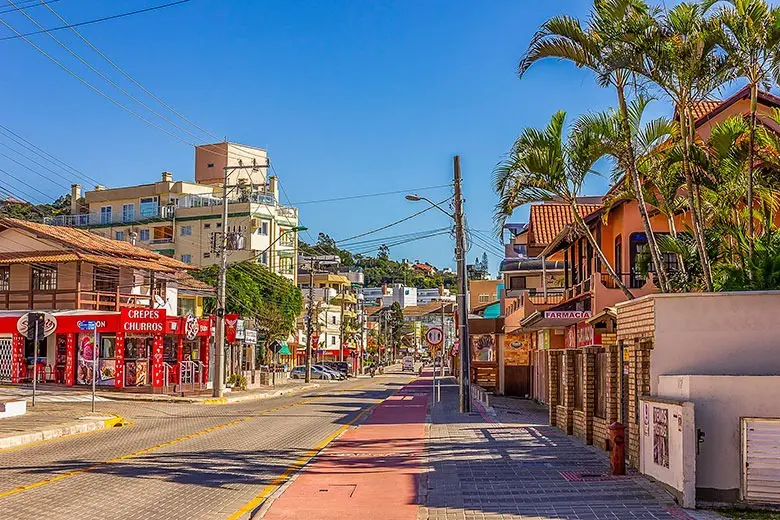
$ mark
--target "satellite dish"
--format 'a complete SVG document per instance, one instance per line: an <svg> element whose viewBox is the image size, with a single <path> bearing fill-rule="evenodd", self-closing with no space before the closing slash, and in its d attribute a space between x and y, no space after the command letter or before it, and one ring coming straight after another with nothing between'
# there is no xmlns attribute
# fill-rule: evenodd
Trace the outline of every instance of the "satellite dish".
<svg viewBox="0 0 780 520"><path fill-rule="evenodd" d="M167 301L159 295L156 295L155 294L154 299L156 303L159 307L165 307L167 303Z"/></svg>

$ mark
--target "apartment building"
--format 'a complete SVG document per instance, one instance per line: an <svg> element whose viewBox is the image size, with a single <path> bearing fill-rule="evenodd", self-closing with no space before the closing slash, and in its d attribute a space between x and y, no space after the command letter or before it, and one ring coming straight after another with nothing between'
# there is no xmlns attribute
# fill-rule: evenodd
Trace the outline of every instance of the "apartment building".
<svg viewBox="0 0 780 520"><path fill-rule="evenodd" d="M199 146L195 150L195 181L174 180L172 172L163 172L160 179L153 183L113 188L98 186L82 194L89 212L79 213L79 200L82 196L81 185L72 185L72 214L46 219L48 224L86 228L99 235L121 241L126 241L199 268L219 263L218 249L223 232L228 231L229 262L254 261L266 265L271 271L297 282L297 237L294 229L299 225L297 208L280 205L278 179L267 172L268 158L265 150L226 142ZM229 209L227 230L222 229L222 204L226 168L228 168L228 197Z"/></svg>

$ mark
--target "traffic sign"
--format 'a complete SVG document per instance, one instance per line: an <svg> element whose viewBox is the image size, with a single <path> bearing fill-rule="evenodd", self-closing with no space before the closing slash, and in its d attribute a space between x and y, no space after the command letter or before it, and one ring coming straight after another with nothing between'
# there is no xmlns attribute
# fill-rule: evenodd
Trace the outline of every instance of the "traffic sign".
<svg viewBox="0 0 780 520"><path fill-rule="evenodd" d="M426 335L426 341L432 346L437 346L441 344L444 337L442 329L437 327L432 327L427 330Z"/></svg>
<svg viewBox="0 0 780 520"><path fill-rule="evenodd" d="M89 331L95 330L96 326L96 322L94 321L87 321L81 320L83 321L78 321L78 325L80 330Z"/></svg>
<svg viewBox="0 0 780 520"><path fill-rule="evenodd" d="M17 329L21 335L31 340L35 337L36 327L38 339L45 338L54 332L57 327L57 320L52 314L40 312L28 312L21 316L17 322Z"/></svg>

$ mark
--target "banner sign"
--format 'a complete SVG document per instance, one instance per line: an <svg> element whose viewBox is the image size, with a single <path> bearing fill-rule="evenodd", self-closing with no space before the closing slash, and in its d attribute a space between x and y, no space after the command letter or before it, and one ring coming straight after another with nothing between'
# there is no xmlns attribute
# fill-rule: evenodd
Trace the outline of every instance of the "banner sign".
<svg viewBox="0 0 780 520"><path fill-rule="evenodd" d="M239 314L225 314L225 331L226 341L229 343L234 343L236 340L238 323L239 319Z"/></svg>
<svg viewBox="0 0 780 520"><path fill-rule="evenodd" d="M586 323L579 323L566 328L565 347L570 348L580 347L599 346L601 345L601 334L596 334L593 326Z"/></svg>
<svg viewBox="0 0 780 520"><path fill-rule="evenodd" d="M121 315L122 329L125 333L136 334L163 334L165 330L165 323L166 313L165 309L133 308L121 308Z"/></svg>
<svg viewBox="0 0 780 520"><path fill-rule="evenodd" d="M544 318L549 319L586 319L592 317L592 311L548 311L550 310L544 312Z"/></svg>
<svg viewBox="0 0 780 520"><path fill-rule="evenodd" d="M245 329L245 343L252 344L256 344L258 335L256 330L249 329Z"/></svg>

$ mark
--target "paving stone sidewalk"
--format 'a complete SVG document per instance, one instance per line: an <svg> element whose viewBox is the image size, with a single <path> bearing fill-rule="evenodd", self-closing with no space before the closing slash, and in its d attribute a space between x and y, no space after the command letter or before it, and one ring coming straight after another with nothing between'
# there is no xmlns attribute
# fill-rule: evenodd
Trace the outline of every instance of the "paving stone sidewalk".
<svg viewBox="0 0 780 520"><path fill-rule="evenodd" d="M548 425L546 409L527 401L496 398L493 404L499 422L490 422L478 412L465 416L457 412L457 386L450 384L442 388L442 401L432 409L429 446L427 452L429 472L420 485L421 503L418 520L467 520L566 519L618 519L693 518L686 511L676 506L670 496L641 476L614 477L608 476L609 464L606 454Z"/></svg>

